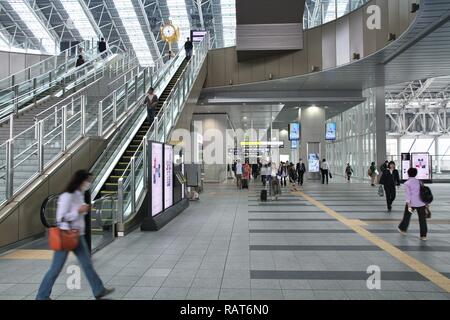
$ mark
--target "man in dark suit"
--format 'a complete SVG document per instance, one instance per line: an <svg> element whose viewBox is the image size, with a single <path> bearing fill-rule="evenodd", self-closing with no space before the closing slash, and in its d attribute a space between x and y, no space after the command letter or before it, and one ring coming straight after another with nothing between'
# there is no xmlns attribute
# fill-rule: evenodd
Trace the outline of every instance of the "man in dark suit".
<svg viewBox="0 0 450 320"><path fill-rule="evenodd" d="M392 212L392 204L396 197L396 186L400 186L400 176L398 171L395 167L395 162L392 161L388 163L388 168L383 171L379 184L384 186L385 193L388 211L388 212Z"/></svg>
<svg viewBox="0 0 450 320"><path fill-rule="evenodd" d="M101 38L101 39L98 43L98 49L99 53L103 53L102 56L102 58L105 58L107 54L106 51L106 43L104 39L105 38Z"/></svg>
<svg viewBox="0 0 450 320"><path fill-rule="evenodd" d="M186 53L186 58L189 59L191 58L193 49L193 44L189 37L188 37L186 42L185 42L184 46Z"/></svg>

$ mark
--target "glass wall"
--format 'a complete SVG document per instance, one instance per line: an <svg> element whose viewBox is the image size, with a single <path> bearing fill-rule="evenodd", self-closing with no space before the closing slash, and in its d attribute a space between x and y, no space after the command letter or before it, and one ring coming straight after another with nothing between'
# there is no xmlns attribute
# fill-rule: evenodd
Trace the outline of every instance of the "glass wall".
<svg viewBox="0 0 450 320"><path fill-rule="evenodd" d="M326 121L329 122L335 122L337 130L336 135L336 141L326 142L326 158L329 163L331 172L336 175L344 175L344 171L347 163L350 163L354 171L353 177L363 179L367 179L367 170L371 162L376 160L376 131L375 108L375 94L373 89L366 89L363 94L366 99L366 101Z"/></svg>

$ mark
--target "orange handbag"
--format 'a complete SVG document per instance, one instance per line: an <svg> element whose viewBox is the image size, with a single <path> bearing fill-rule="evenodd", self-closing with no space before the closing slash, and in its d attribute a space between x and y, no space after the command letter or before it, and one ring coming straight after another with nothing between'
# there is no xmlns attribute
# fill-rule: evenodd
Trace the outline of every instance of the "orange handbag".
<svg viewBox="0 0 450 320"><path fill-rule="evenodd" d="M58 251L72 251L77 247L79 243L79 239L80 235L79 230L75 229L67 230L63 230L58 227L50 227L48 234L49 246L51 250Z"/></svg>

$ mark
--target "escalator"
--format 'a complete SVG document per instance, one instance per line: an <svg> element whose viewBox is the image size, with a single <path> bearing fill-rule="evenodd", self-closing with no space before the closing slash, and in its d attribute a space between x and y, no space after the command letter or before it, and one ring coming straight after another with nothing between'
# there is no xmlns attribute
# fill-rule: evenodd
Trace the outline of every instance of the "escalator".
<svg viewBox="0 0 450 320"><path fill-rule="evenodd" d="M145 120L122 155L104 184L101 188L96 198L101 198L110 195L117 194L119 177L122 177L129 166L132 156L137 156L141 153L136 153L142 140L149 130L151 124L146 120ZM158 103L155 114L158 114L164 103L169 97L171 92L184 70L188 62L185 58L161 94Z"/></svg>

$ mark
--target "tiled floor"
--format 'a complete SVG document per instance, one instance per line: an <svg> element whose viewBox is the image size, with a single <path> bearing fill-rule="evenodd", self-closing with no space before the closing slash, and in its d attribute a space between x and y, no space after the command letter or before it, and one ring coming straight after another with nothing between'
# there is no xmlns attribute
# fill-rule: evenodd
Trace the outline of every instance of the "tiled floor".
<svg viewBox="0 0 450 320"><path fill-rule="evenodd" d="M249 190L237 191L233 185L206 185L200 201L191 203L189 208L158 232L142 232L138 230L114 242L93 256L95 266L105 283L116 288L113 299L362 299L450 299L449 293L364 237L297 194L291 194L287 188L277 202L259 203L260 183L252 183ZM446 277L450 277L450 218L447 213L450 202L449 185L439 184L431 186L436 197L432 207L433 217L429 222L429 241L423 242L419 240L417 218L413 217L410 231L406 237L395 231L403 210L403 189L399 191L392 214L386 212L383 198L378 197L376 189L364 184L333 183L326 186L309 181L304 188L304 192L346 218L355 219L363 228ZM38 286L51 261L27 253L0 257L0 299L34 299ZM64 268L54 287L52 297L58 299L92 299L92 293L83 275L80 289L69 290L65 284L69 276ZM367 289L367 268L374 265L381 269L381 289ZM77 263L72 256L67 264Z"/></svg>

